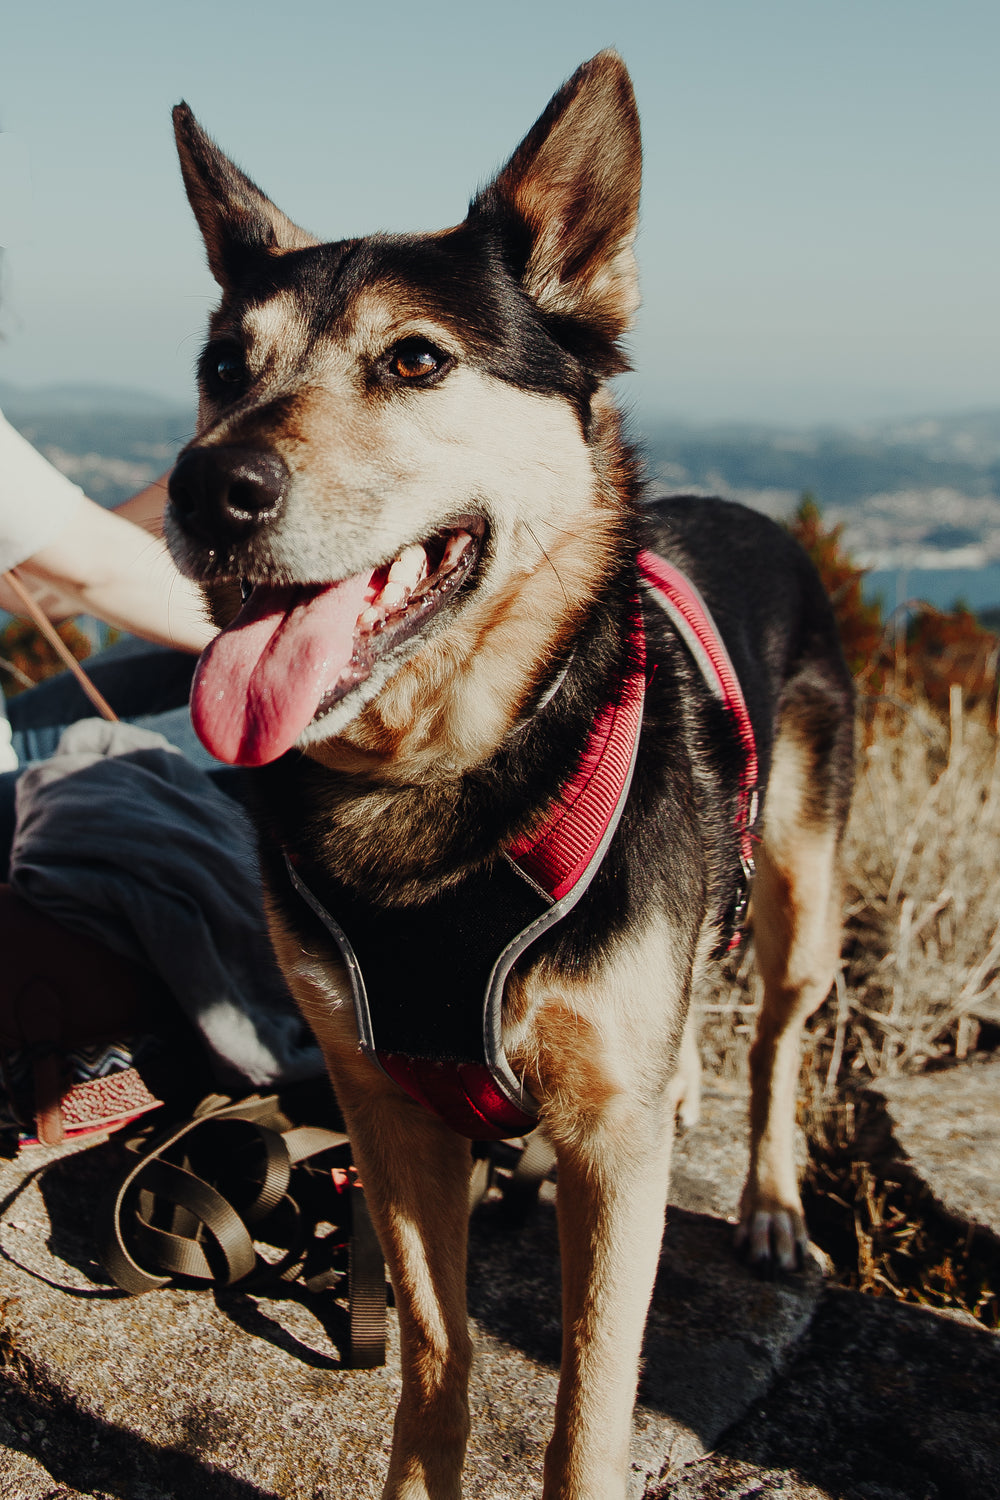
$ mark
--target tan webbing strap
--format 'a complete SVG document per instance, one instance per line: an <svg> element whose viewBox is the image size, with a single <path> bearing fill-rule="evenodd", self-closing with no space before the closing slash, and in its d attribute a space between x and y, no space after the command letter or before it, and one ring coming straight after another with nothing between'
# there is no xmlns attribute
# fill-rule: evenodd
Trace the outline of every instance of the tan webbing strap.
<svg viewBox="0 0 1000 1500"><path fill-rule="evenodd" d="M161 1287L176 1275L253 1292L301 1276L316 1230L316 1210L305 1206L324 1178L302 1179L306 1198L298 1198L293 1170L320 1153L349 1145L345 1133L312 1126L292 1127L275 1095L235 1101L210 1095L187 1121L155 1136L141 1136L125 1143L133 1159L110 1191L101 1216L101 1259L110 1276L125 1292L140 1293ZM371 1368L384 1363L386 1298L384 1262L360 1186L355 1181L349 1190L350 1232L348 1243L349 1341L344 1363L353 1368ZM277 1262L267 1262L256 1251L248 1225L267 1222L265 1243L289 1246ZM335 1287L343 1275L332 1270L307 1278L305 1285L313 1293ZM249 1141L258 1150L253 1174L240 1173L241 1147ZM326 1177L327 1206L335 1196L332 1182ZM207 1183L194 1168L195 1164L214 1180ZM251 1194L238 1210L229 1199L244 1200ZM236 1128L247 1133L241 1144Z"/></svg>

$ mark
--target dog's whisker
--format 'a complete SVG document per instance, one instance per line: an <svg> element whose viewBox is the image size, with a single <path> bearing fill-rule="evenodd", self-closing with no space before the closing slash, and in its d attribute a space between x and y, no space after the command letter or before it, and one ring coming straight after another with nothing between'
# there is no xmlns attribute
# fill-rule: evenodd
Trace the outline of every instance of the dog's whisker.
<svg viewBox="0 0 1000 1500"><path fill-rule="evenodd" d="M567 606L571 603L570 598L558 569L549 554L539 540L531 525L526 523L526 529L542 553L553 572L558 582Z"/></svg>

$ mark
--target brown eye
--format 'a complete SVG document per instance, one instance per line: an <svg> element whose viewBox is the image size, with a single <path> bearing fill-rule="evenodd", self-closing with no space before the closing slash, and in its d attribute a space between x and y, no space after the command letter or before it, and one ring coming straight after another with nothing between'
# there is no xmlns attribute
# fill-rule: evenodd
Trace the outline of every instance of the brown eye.
<svg viewBox="0 0 1000 1500"><path fill-rule="evenodd" d="M402 342L394 347L389 353L388 366L392 375L402 381L420 381L438 373L447 362L447 357L433 346L422 340L413 339Z"/></svg>

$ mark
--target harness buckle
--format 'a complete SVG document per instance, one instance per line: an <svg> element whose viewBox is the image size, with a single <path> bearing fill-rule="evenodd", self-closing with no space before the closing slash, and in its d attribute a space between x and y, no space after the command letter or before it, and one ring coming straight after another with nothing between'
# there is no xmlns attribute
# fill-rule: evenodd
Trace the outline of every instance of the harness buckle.
<svg viewBox="0 0 1000 1500"><path fill-rule="evenodd" d="M721 924L719 940L711 955L713 959L722 958L738 949L744 938L750 898L750 889L755 871L755 866L748 832L739 849L739 872L736 878L733 893Z"/></svg>

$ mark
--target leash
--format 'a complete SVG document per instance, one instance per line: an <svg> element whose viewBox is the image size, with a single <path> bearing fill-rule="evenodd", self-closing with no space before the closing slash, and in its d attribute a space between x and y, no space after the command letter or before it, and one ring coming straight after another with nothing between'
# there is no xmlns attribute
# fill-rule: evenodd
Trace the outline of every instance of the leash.
<svg viewBox="0 0 1000 1500"><path fill-rule="evenodd" d="M277 1095L253 1096L237 1101L215 1094L202 1101L192 1117L156 1132L147 1131L125 1142L126 1164L108 1187L97 1214L101 1261L115 1284L132 1295L160 1288L178 1276L198 1283L273 1296L294 1295L299 1287L312 1296L348 1289L348 1304L344 1364L351 1369L372 1368L385 1363L386 1293L384 1262L361 1186L351 1165L348 1136L321 1126L293 1125ZM321 1223L334 1225L325 1237L316 1233ZM269 1248L271 1259L264 1258L254 1241Z"/></svg>
<svg viewBox="0 0 1000 1500"><path fill-rule="evenodd" d="M74 675L83 691L102 717L111 722L118 722L118 717L67 647L49 620L20 579L15 569L10 569L4 573L3 577L22 604L29 617L64 664Z"/></svg>

